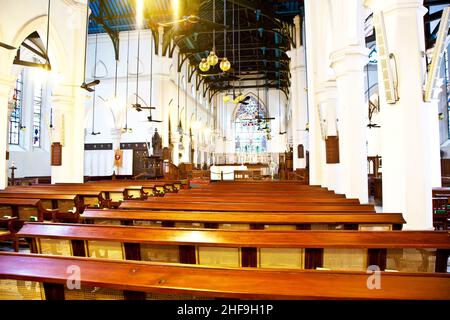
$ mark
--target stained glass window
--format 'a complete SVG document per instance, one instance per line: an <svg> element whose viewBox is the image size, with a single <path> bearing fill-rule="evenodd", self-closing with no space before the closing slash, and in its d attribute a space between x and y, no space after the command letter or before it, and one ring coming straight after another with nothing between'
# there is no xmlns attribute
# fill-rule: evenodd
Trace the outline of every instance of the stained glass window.
<svg viewBox="0 0 450 320"><path fill-rule="evenodd" d="M270 138L270 123L265 120L267 113L264 107L260 106L258 102L252 97L243 104L241 103L236 112L235 119L235 152L254 153L267 152L267 142Z"/></svg>
<svg viewBox="0 0 450 320"><path fill-rule="evenodd" d="M9 127L9 144L19 145L20 139L20 134L22 114L23 87L23 72L24 71L20 72L16 81L16 86L14 90L13 103L13 108L12 112L10 116Z"/></svg>
<svg viewBox="0 0 450 320"><path fill-rule="evenodd" d="M34 92L33 111L33 146L36 147L40 147L41 141L41 122L42 100L42 91L43 93L42 85L36 85Z"/></svg>

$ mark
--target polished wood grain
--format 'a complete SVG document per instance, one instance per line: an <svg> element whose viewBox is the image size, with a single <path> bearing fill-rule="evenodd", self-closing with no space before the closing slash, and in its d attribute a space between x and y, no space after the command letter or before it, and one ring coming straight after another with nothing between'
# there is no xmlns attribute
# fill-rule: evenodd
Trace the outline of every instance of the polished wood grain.
<svg viewBox="0 0 450 320"><path fill-rule="evenodd" d="M282 231L250 230L246 231L203 229L198 230L190 229L117 226L66 224L25 223L21 230L16 234L20 237L31 238L53 238L79 240L113 241L129 243L140 243L172 245L194 245L228 247L306 248L427 248L450 249L450 233L443 231L315 231Z"/></svg>
<svg viewBox="0 0 450 320"><path fill-rule="evenodd" d="M267 202L261 203L204 203L184 202L180 203L176 202L171 203L167 202L135 201L125 201L120 204L119 208L124 209L164 210L183 210L206 211L236 211L259 212L350 212L354 211L359 212L375 212L373 205L344 205L322 204L312 205L314 204L298 204L280 203L272 204L268 198Z"/></svg>
<svg viewBox="0 0 450 320"><path fill-rule="evenodd" d="M175 195L161 198L159 197L153 197L148 199L148 201L180 202L214 202L237 203L258 203L267 201L267 197L263 196L253 196L242 195L230 196L227 194L227 196L211 194L204 195L196 194L175 194ZM334 203L342 205L349 204L359 204L359 199L333 198L308 197L286 196L277 196L269 198L271 203Z"/></svg>
<svg viewBox="0 0 450 320"><path fill-rule="evenodd" d="M176 294L187 294L225 298L256 299L416 299L450 300L450 274L398 273L381 272L381 290L367 288L368 273L362 272L328 271L308 270L277 270L216 268L206 267L136 262L124 262L73 257L62 257L0 253L0 279L10 279L66 285L68 276L68 267L75 265L81 268L81 285L144 292L152 292Z"/></svg>
<svg viewBox="0 0 450 320"><path fill-rule="evenodd" d="M138 220L161 221L191 222L210 223L248 223L271 224L291 224L334 223L355 223L359 224L363 223L368 224L374 223L383 224L404 224L405 221L400 213L315 213L291 213L287 212L281 213L260 213L254 214L242 212L199 212L189 211L185 212L173 211L155 211L133 210L98 210L88 209L81 216L83 219L90 220L100 219L105 220Z"/></svg>

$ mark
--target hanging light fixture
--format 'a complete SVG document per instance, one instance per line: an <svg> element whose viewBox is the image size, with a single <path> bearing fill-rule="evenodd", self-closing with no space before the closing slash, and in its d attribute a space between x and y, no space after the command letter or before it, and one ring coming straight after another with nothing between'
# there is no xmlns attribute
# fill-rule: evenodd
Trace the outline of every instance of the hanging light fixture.
<svg viewBox="0 0 450 320"><path fill-rule="evenodd" d="M202 58L201 62L199 64L199 69L204 72L205 72L209 71L210 67L210 65L207 60L206 58Z"/></svg>
<svg viewBox="0 0 450 320"><path fill-rule="evenodd" d="M221 70L225 72L229 71L231 67L231 64L229 60L225 57L223 57L221 62L220 65Z"/></svg>
<svg viewBox="0 0 450 320"><path fill-rule="evenodd" d="M219 61L219 59L215 52L216 51L215 42L215 27L213 30L213 48L210 52L208 58L207 56L207 61L210 66L216 66ZM213 0L213 21L215 24L215 0Z"/></svg>
<svg viewBox="0 0 450 320"><path fill-rule="evenodd" d="M231 67L231 63L229 61L226 56L226 51L227 45L226 41L227 37L226 29L227 25L226 20L226 5L227 1L225 0L224 3L224 27L225 25L224 32L224 56L220 64L220 69L225 72L229 71Z"/></svg>

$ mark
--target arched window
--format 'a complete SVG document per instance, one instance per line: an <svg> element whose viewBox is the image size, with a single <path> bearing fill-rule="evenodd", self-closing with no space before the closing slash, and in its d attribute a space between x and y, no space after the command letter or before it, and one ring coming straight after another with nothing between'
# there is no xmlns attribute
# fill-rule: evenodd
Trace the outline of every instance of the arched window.
<svg viewBox="0 0 450 320"><path fill-rule="evenodd" d="M9 144L15 145L19 145L20 141L20 133L22 117L22 112L23 90L23 69L19 74L16 81L16 85L14 90L13 103L13 109L9 121Z"/></svg>
<svg viewBox="0 0 450 320"><path fill-rule="evenodd" d="M258 102L252 97L250 97L246 104L240 104L235 115L235 152L255 153L266 152L267 150L267 142L270 138L270 123L262 118L267 118L267 113L264 107L260 106Z"/></svg>
<svg viewBox="0 0 450 320"><path fill-rule="evenodd" d="M41 143L41 121L42 101L42 97L43 91L42 84L36 84L35 87L34 91L33 108L33 146L36 147L40 147Z"/></svg>

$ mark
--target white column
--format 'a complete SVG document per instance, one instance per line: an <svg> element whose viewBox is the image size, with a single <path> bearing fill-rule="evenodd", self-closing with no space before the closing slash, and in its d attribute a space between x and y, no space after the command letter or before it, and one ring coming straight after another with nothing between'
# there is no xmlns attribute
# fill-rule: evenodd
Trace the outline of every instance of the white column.
<svg viewBox="0 0 450 320"><path fill-rule="evenodd" d="M332 66L335 71L340 104L338 117L339 137L340 159L342 166L343 190L348 198L357 198L362 203L368 203L368 181L366 135L366 121L367 105L364 94L365 89L364 84L364 67L368 61L368 49L362 46L356 45L354 46L347 46L332 53L331 56Z"/></svg>
<svg viewBox="0 0 450 320"><path fill-rule="evenodd" d="M338 95L335 81L330 80L317 86L316 96L317 98L317 103L320 108L323 121L325 137L332 136L337 136L339 135L336 123L337 115ZM326 154L325 141L323 141L324 159L324 172L326 177L325 182L327 188L336 192L337 193L343 193L341 185L342 185L342 180L340 167L340 163L333 164L329 163L326 163Z"/></svg>
<svg viewBox="0 0 450 320"><path fill-rule="evenodd" d="M439 144L434 140L439 138L435 131L433 117L437 117L436 108L429 103L424 103L422 97L425 69L424 50L425 52L423 17L426 11L420 0L378 0L365 2L376 12L383 10L387 37L387 41L390 53L394 54L396 62L393 66L399 76L398 89L399 102L392 104L387 104L382 86L380 90L382 124L381 122L382 147L383 211L388 212L402 212L406 221L405 229L432 229L432 204L433 168L439 165L437 157L431 151L431 147L436 148ZM384 82L380 71L379 72L379 83Z"/></svg>
<svg viewBox="0 0 450 320"><path fill-rule="evenodd" d="M314 42L317 23L316 17L318 14L317 9L318 11L316 0L305 0L305 7L306 45L307 50L306 54L307 60L307 66L308 72L307 77L308 89L309 121L309 153L310 157L309 178L311 185L321 185L323 177L323 143L320 130L320 121L318 120L318 116L315 98L315 86L316 76L315 72L317 62L315 56L316 43Z"/></svg>
<svg viewBox="0 0 450 320"><path fill-rule="evenodd" d="M84 167L84 133L83 122L80 118L80 112L76 109L78 105L82 105L75 102L80 99L76 96L64 94L72 91L70 86L61 86L54 90L53 99L53 120L54 128L51 134L52 142L60 142L62 145L62 166L51 166L51 177L52 183L71 182L83 183Z"/></svg>
<svg viewBox="0 0 450 320"><path fill-rule="evenodd" d="M0 75L0 189L5 189L8 184L8 162L6 159L6 154L8 142L8 126L9 122L8 113L8 98L10 93L14 86L14 77L7 75Z"/></svg>
<svg viewBox="0 0 450 320"><path fill-rule="evenodd" d="M432 157L431 161L432 163L431 169L432 171L431 175L432 179L432 188L441 187L442 183L441 172L440 139L439 124L439 96L442 90L444 83L444 79L438 79L436 82L436 88L433 93L433 98L431 102L425 103L427 109L428 107L430 111L428 114L428 122L430 126L429 132L430 136L429 152Z"/></svg>
<svg viewBox="0 0 450 320"><path fill-rule="evenodd" d="M178 132L172 132L171 140L173 144L172 157L172 161L177 167L181 161L179 154L180 150L179 149L180 140L180 136Z"/></svg>

